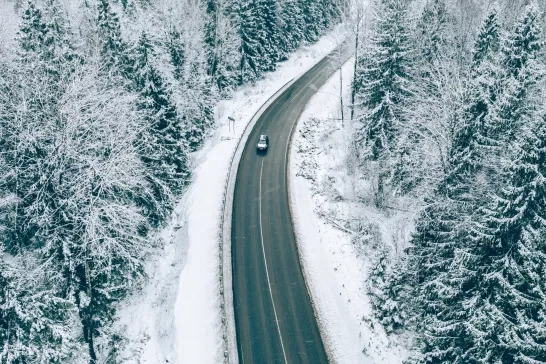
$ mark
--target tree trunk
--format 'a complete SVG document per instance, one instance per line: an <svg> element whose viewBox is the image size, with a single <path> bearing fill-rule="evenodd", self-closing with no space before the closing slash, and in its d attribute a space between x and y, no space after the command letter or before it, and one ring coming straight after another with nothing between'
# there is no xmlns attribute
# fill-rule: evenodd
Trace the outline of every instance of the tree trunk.
<svg viewBox="0 0 546 364"><path fill-rule="evenodd" d="M84 325L84 332L87 331L87 334L85 335L89 350L89 358L90 356L89 364L96 364L97 360L96 354L94 348L93 331L92 322L90 319L89 321L86 329Z"/></svg>
<svg viewBox="0 0 546 364"><path fill-rule="evenodd" d="M340 98L341 114L342 128L344 125L344 111L343 92L343 76L342 71L343 73L342 67L341 65L339 69L340 77Z"/></svg>
<svg viewBox="0 0 546 364"><path fill-rule="evenodd" d="M88 346L89 358L89 364L97 364L97 358L96 353L94 348L93 321L93 314L90 301L82 304L80 297L80 290L76 290L74 294L75 296L75 302L78 308L78 312L82 326L83 335L84 339ZM84 269L85 278L88 283L88 290L86 293L88 297L87 299L90 300L92 299L91 290L89 283L88 270L87 265Z"/></svg>
<svg viewBox="0 0 546 364"><path fill-rule="evenodd" d="M89 311L89 307L81 307L81 303L79 291L75 292L75 298L76 304L78 308L80 319L81 325L82 323L84 341L88 344L89 360L89 364L97 364L97 358L96 353L94 347L93 328L92 319L92 315Z"/></svg>
<svg viewBox="0 0 546 364"><path fill-rule="evenodd" d="M383 207L384 203L384 185L385 181L384 164L382 160L378 160L378 169L379 169L377 185L377 190L375 202L377 208L379 209Z"/></svg>
<svg viewBox="0 0 546 364"><path fill-rule="evenodd" d="M356 84L355 80L356 80L357 67L358 57L359 37L360 20L360 18L357 23L356 29L355 44L355 60L353 73L353 77L351 93L351 103L350 108L351 106L350 120L352 121L354 118L355 103L356 93Z"/></svg>

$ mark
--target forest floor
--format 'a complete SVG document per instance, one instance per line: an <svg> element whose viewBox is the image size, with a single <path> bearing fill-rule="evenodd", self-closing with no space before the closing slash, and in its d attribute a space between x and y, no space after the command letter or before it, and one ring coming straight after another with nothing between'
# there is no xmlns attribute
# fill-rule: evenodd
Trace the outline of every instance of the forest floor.
<svg viewBox="0 0 546 364"><path fill-rule="evenodd" d="M312 45L303 47L290 56L289 60L279 64L277 71L266 75L264 79L252 85L248 85L235 92L231 99L221 101L216 108L216 129L207 139L203 148L192 156L193 179L176 208L172 220L159 234L164 244L150 256L146 272L149 278L143 288L132 295L119 307L118 318L113 329L120 333L120 359L125 363L151 363L214 364L220 363L225 349L222 338L222 318L220 306L219 255L219 227L224 189L232 155L245 127L262 104L287 82L305 72L343 41L344 37L341 28L337 28ZM235 122L230 124L228 117L234 118Z"/></svg>
<svg viewBox="0 0 546 364"><path fill-rule="evenodd" d="M370 267L376 262L380 253L386 249L393 252L406 246L413 227L415 212L411 201L392 197L386 199L391 208L378 210L374 207L373 166L366 170L359 166L353 147L353 124L350 120L350 109L344 108L344 122L341 121L340 88L347 106L349 102L350 88L354 62L354 57L343 66L343 88L338 72L320 89L310 102L301 117L295 133L290 159L290 189L292 210L300 255L306 280L317 314L324 342L335 364L379 364L402 363L407 356L407 338L388 336L374 315L367 291L367 284Z"/></svg>

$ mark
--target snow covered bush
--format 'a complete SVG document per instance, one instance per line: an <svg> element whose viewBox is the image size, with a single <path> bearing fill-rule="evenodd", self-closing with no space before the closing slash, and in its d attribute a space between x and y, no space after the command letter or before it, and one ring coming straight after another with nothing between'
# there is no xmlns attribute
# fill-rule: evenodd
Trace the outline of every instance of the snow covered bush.
<svg viewBox="0 0 546 364"><path fill-rule="evenodd" d="M410 318L407 311L410 304L407 300L412 299L406 293L403 280L400 269L401 264L393 264L391 255L385 248L377 253L375 264L372 265L369 272L368 293L370 295L375 314L387 333L393 333L398 330L403 329L407 329L411 327Z"/></svg>

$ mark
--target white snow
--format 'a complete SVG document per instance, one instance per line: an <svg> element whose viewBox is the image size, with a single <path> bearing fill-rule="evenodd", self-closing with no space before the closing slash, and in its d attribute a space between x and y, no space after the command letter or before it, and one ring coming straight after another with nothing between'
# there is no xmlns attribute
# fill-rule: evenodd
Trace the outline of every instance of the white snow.
<svg viewBox="0 0 546 364"><path fill-rule="evenodd" d="M343 38L338 28L313 45L304 47L293 54L289 60L279 65L278 70L255 84L244 87L235 94L232 99L220 102L216 109L217 129L194 158L193 180L176 209L173 220L160 234L165 243L163 248L152 256L147 268L149 279L144 288L132 296L120 307L115 328L126 336L122 358L124 363L150 363L213 364L222 363L225 348L222 337L222 316L220 308L220 273L219 225L226 181L232 156L245 127L259 107L281 87L310 68L339 44ZM228 123L228 116L235 119L234 125Z"/></svg>
<svg viewBox="0 0 546 364"><path fill-rule="evenodd" d="M378 211L364 198L370 195L369 175L362 174L357 167L357 161L351 149L352 124L349 120L350 111L345 108L345 123L341 123L340 90L340 79L338 71L313 97L300 119L294 137L290 158L290 187L291 205L302 266L318 318L323 339L330 356L335 364L378 363L402 363L407 355L400 338L387 336L378 321L374 318L366 287L368 271L380 247L384 245L399 249L408 240L414 216L411 207L401 208L408 211ZM349 103L350 85L354 63L354 57L343 66L343 91L345 106ZM393 199L388 202L399 207L406 202ZM355 237L368 235L365 239L359 240ZM364 226L367 230L354 234Z"/></svg>

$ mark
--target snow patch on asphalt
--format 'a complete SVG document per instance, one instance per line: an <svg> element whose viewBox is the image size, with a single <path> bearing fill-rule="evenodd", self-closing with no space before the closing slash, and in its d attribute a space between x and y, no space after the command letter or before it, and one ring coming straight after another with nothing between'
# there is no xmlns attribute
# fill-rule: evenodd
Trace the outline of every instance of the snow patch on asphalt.
<svg viewBox="0 0 546 364"><path fill-rule="evenodd" d="M216 131L208 139L202 149L193 156L193 180L177 207L170 224L159 234L165 245L151 256L147 267L148 281L141 291L137 292L119 307L118 320L113 328L124 335L120 360L126 363L218 364L223 361L225 347L222 336L221 296L219 235L225 184L232 156L246 126L252 117L275 92L290 80L304 73L335 48L343 38L339 27L313 45L303 47L292 55L289 60L280 64L276 72L268 74L263 80L242 88L234 94L232 99L221 101L216 108ZM235 122L230 123L228 117L234 118Z"/></svg>
<svg viewBox="0 0 546 364"><path fill-rule="evenodd" d="M289 169L291 206L302 264L308 287L315 308L324 343L334 364L400 364L408 356L400 338L386 335L379 322L374 318L367 291L367 278L369 271L383 245L392 249L400 249L407 243L413 224L414 213L410 207L386 211L377 211L366 197L370 195L370 176L362 173L354 154L352 145L353 125L349 120L350 109L344 109L345 122L341 122L340 89L340 75L339 70L314 96L301 116L294 136ZM343 91L345 106L349 103L350 87L354 62L354 57L343 66ZM392 200L399 207L404 201Z"/></svg>

